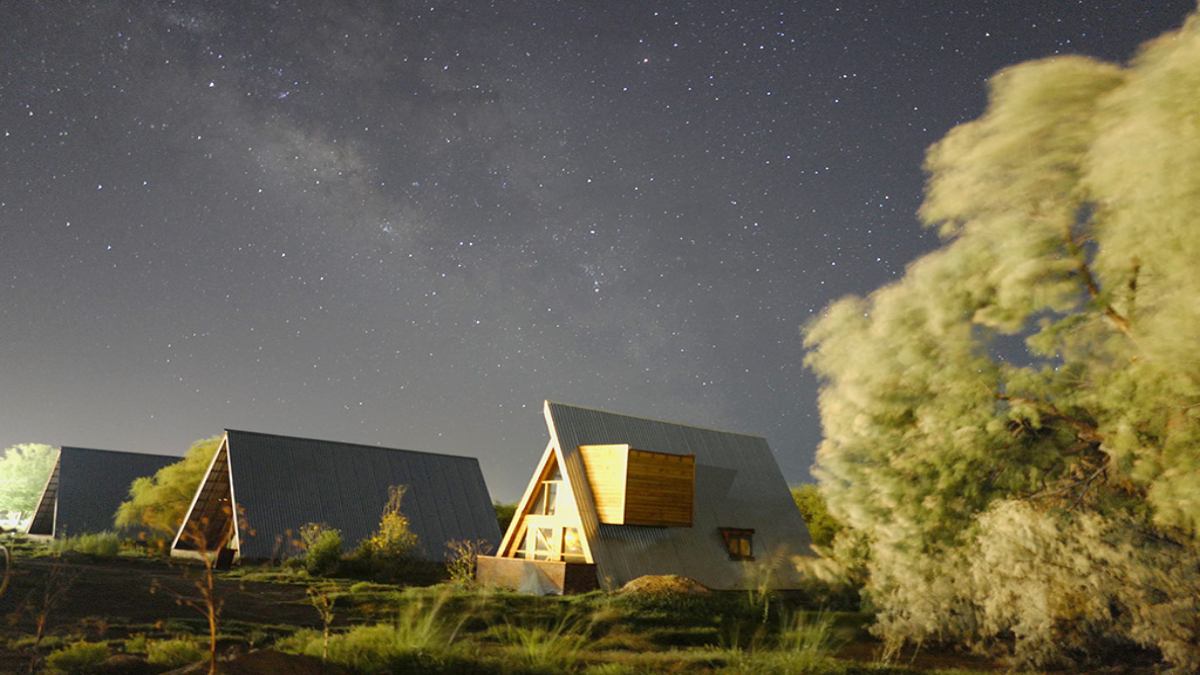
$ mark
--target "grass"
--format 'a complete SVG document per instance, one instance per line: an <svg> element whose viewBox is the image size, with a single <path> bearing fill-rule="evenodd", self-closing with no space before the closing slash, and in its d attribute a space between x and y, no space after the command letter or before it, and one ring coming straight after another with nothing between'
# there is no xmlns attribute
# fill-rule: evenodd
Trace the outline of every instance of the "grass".
<svg viewBox="0 0 1200 675"><path fill-rule="evenodd" d="M424 588L345 579L315 578L283 569L244 567L221 578L246 582L241 593L267 593L304 610L230 618L222 624L221 647L270 648L320 659L326 648L318 613L310 611L305 593L307 587L328 588L336 608L328 645L328 661L353 673L413 672L544 673L717 672L740 673L920 673L911 663L893 664L863 663L837 657L842 642L854 642L856 655L870 653L865 626L871 618L863 613L813 611L810 599L799 594L778 594L768 600L742 592L687 595L593 593L564 597L540 597L447 584ZM75 611L69 624L66 615L35 651L41 654L72 645L80 639L108 639L114 651L155 656L156 668L164 669L193 661L191 636L203 633L204 625L189 614L167 612L157 618L111 619L103 626L85 626L85 614ZM7 645L22 658L33 657L33 646L18 640ZM130 576L157 569L152 561L127 566ZM75 558L67 563L84 571L101 562ZM945 654L934 661L950 666L972 663ZM0 672L14 666L24 669L26 663L0 659ZM119 592L142 592L140 577ZM22 578L23 587L39 588L36 578ZM271 589L251 581L279 582ZM10 628L0 638L17 638ZM763 622L764 606L770 620Z"/></svg>
<svg viewBox="0 0 1200 675"><path fill-rule="evenodd" d="M201 661L207 657L206 653L194 638L177 638L165 640L147 641L145 647L148 663L170 669L177 668Z"/></svg>
<svg viewBox="0 0 1200 675"><path fill-rule="evenodd" d="M356 626L347 631L329 636L327 643L324 634L307 629L281 641L277 645L285 651L325 658L329 661L362 672L401 672L405 669L418 666L431 668L437 660L453 656L454 645L463 624L463 618L455 620L444 611L450 594L444 592L432 598L421 598L401 606L391 622Z"/></svg>
<svg viewBox="0 0 1200 675"><path fill-rule="evenodd" d="M82 641L73 643L49 655L45 663L45 672L54 674L61 673L72 675L94 673L99 671L100 665L111 655L107 643Z"/></svg>
<svg viewBox="0 0 1200 675"><path fill-rule="evenodd" d="M107 531L103 532L84 534L56 539L49 544L49 551L59 554L71 552L104 557L114 557L120 554L121 546L121 538L114 532Z"/></svg>
<svg viewBox="0 0 1200 675"><path fill-rule="evenodd" d="M537 670L565 671L576 666L587 646L589 639L587 628L579 621L570 617L565 617L550 625L517 626L510 623L499 625L492 633L506 648L506 660L514 663L519 667Z"/></svg>

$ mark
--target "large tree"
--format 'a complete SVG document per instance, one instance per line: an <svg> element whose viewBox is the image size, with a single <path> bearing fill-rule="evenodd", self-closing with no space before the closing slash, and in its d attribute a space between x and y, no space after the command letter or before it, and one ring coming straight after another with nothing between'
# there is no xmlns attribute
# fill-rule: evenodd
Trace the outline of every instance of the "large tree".
<svg viewBox="0 0 1200 675"><path fill-rule="evenodd" d="M195 441L180 461L159 469L152 477L142 477L135 480L130 487L130 499L120 505L115 517L115 525L119 528L146 529L164 539L171 537L176 533L214 455L221 444L223 436L219 435Z"/></svg>
<svg viewBox="0 0 1200 675"><path fill-rule="evenodd" d="M1128 68L1072 56L1026 63L1002 71L992 79L985 115L953 130L927 153L928 189L920 216L943 235L944 245L909 266L904 278L863 298L843 298L807 329L808 363L822 379L820 405L824 435L815 469L833 515L870 543L869 595L880 611L877 629L892 641L952 639L987 648L1010 648L1022 665L1070 665L1113 645L1156 649L1177 666L1200 667L1200 378L1200 19L1193 15L1181 29L1147 44Z"/></svg>
<svg viewBox="0 0 1200 675"><path fill-rule="evenodd" d="M29 443L11 446L0 453L0 514L9 513L21 524L30 518L57 458L57 451L49 445Z"/></svg>

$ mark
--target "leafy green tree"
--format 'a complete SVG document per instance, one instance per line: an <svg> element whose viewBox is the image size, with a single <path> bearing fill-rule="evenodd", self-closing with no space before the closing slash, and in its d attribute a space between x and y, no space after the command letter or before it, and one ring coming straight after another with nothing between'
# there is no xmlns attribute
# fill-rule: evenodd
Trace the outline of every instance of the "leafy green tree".
<svg viewBox="0 0 1200 675"><path fill-rule="evenodd" d="M0 513L6 512L15 516L16 520L22 523L31 518L57 458L57 451L49 445L28 443L15 445L5 449L0 460Z"/></svg>
<svg viewBox="0 0 1200 675"><path fill-rule="evenodd" d="M902 279L863 298L840 299L806 330L807 362L822 379L820 404L824 433L815 470L832 515L854 530L870 547L868 595L879 610L877 630L891 641L952 639L986 648L1010 646L1020 665L1070 667L1111 646L1140 645L1186 670L1200 669L1200 546L1200 272L1200 19L1193 15L1181 29L1148 44L1128 68L1073 56L1020 64L994 76L985 115L950 131L926 156L929 181L920 216L945 238L942 247L911 264Z"/></svg>
<svg viewBox="0 0 1200 675"><path fill-rule="evenodd" d="M502 534L507 531L514 517L518 505L515 503L508 503L494 502L493 506L496 514L498 524Z"/></svg>
<svg viewBox="0 0 1200 675"><path fill-rule="evenodd" d="M831 546L836 536L842 529L842 525L829 514L824 498L815 484L804 484L791 488L792 496L806 523L813 544L823 547Z"/></svg>
<svg viewBox="0 0 1200 675"><path fill-rule="evenodd" d="M120 505L115 517L115 525L119 528L144 528L164 539L173 537L179 527L212 459L224 438L219 435L195 441L181 460L160 469L151 477L142 477L135 480L130 487L130 499Z"/></svg>

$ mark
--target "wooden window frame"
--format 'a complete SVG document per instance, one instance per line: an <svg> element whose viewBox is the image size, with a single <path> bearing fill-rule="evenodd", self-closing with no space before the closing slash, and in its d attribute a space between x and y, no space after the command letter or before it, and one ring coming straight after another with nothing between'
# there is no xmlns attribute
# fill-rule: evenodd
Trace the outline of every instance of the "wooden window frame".
<svg viewBox="0 0 1200 675"><path fill-rule="evenodd" d="M534 510L529 515L555 516L558 512L563 483L562 479L548 479L540 482L537 494L535 500ZM553 505L549 503L551 488L553 492ZM548 510L549 506L553 506L553 510Z"/></svg>
<svg viewBox="0 0 1200 675"><path fill-rule="evenodd" d="M718 527L726 550L731 560L742 561L754 561L753 546L753 537L755 530L751 528ZM746 543L746 554L741 553L740 548L737 544L743 541Z"/></svg>

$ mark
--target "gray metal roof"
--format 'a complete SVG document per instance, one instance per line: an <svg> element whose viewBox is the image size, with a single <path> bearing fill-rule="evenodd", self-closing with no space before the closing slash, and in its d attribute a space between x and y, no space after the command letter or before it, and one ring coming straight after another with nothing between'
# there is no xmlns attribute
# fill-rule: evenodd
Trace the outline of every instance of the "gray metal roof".
<svg viewBox="0 0 1200 675"><path fill-rule="evenodd" d="M127 499L131 483L139 477L151 476L160 469L181 459L177 456L171 456L62 446L58 462L57 490L43 494L43 499L57 498L57 511L53 532L57 537L114 530L114 516L120 504Z"/></svg>
<svg viewBox="0 0 1200 675"><path fill-rule="evenodd" d="M231 430L227 431L234 498L254 534L242 533L240 554L246 558L274 558L280 553L280 542L307 522L321 522L340 530L347 549L371 535L377 528L391 485L407 486L402 506L426 558L440 560L446 556L446 541L484 539L494 548L501 538L495 513L478 461L474 458Z"/></svg>
<svg viewBox="0 0 1200 675"><path fill-rule="evenodd" d="M758 581L757 577L771 561L776 561L770 584L777 588L797 587L801 579L790 558L811 554L810 536L769 446L763 438L623 415L546 401L545 411L550 433L562 455L601 584L610 589L647 574L676 574L690 577L713 589L743 588ZM651 527L600 525L578 446L595 444L625 444L647 451L696 456L695 500L692 527ZM730 560L719 531L721 527L752 528L755 562Z"/></svg>

